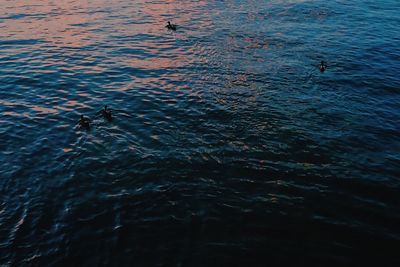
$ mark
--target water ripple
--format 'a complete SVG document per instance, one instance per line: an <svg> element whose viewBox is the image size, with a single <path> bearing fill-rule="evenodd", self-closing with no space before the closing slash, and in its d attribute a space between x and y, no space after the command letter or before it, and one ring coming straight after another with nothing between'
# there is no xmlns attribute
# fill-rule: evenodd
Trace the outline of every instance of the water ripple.
<svg viewBox="0 0 400 267"><path fill-rule="evenodd" d="M373 1L241 1L158 1L154 0L116 1L10 1L0 0L0 153L0 265L70 265L255 266L267 261L273 264L308 262L333 265L359 263L399 263L396 249L400 241L399 224L399 165L399 69L398 4L395 0ZM92 120L91 130L83 129L77 125L81 113ZM105 104L112 109L113 121L106 121L99 113ZM168 20L179 25L177 32L169 31L164 27ZM320 73L317 66L321 60L327 61L328 71Z"/></svg>

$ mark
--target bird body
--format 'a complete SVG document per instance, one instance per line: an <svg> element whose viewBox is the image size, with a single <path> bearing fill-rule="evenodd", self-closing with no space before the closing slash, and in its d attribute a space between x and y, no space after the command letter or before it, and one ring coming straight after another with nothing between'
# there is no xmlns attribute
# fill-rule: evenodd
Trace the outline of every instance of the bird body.
<svg viewBox="0 0 400 267"><path fill-rule="evenodd" d="M168 21L168 24L166 26L167 29L171 30L176 31L177 27L176 25L170 23L170 21Z"/></svg>
<svg viewBox="0 0 400 267"><path fill-rule="evenodd" d="M84 117L84 115L81 115L81 117L79 121L79 125L83 128L88 129L90 128L90 121L89 119Z"/></svg>
<svg viewBox="0 0 400 267"><path fill-rule="evenodd" d="M112 114L110 109L108 109L107 104L102 111L102 113L103 117L110 121L111 119L112 121Z"/></svg>
<svg viewBox="0 0 400 267"><path fill-rule="evenodd" d="M323 72L325 71L327 67L324 62L325 61L321 61L320 65L319 66L320 71Z"/></svg>

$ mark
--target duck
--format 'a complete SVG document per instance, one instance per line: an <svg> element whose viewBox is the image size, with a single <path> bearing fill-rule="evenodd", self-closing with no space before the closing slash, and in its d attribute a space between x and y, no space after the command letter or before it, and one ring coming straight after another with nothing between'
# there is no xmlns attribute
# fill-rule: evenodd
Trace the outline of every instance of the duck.
<svg viewBox="0 0 400 267"><path fill-rule="evenodd" d="M110 109L108 109L107 105L105 105L103 111L102 109L102 113L103 117L110 121L111 119L112 121L112 114Z"/></svg>
<svg viewBox="0 0 400 267"><path fill-rule="evenodd" d="M176 31L177 27L176 25L170 23L170 21L168 21L168 24L166 26L167 29L171 30Z"/></svg>
<svg viewBox="0 0 400 267"><path fill-rule="evenodd" d="M320 72L324 72L326 70L327 66L326 66L324 61L321 61L320 65L319 66Z"/></svg>
<svg viewBox="0 0 400 267"><path fill-rule="evenodd" d="M79 122L79 124L82 128L89 129L90 127L90 121L89 119L84 117L84 115L81 115Z"/></svg>

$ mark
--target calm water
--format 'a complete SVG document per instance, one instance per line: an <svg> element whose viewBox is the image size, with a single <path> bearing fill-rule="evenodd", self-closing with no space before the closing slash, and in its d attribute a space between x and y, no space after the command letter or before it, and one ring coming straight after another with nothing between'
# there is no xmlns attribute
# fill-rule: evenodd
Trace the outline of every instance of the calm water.
<svg viewBox="0 0 400 267"><path fill-rule="evenodd" d="M399 263L400 233L400 6L399 0L333 0L205 1L118 0L0 1L0 266L84 265L89 266L265 266L271 263L314 264ZM114 121L108 122L95 115L107 103L114 111ZM76 124L81 113L94 120L90 131L79 129ZM170 32L163 27L169 19L180 26L176 32ZM329 67L325 73L319 73L318 64L324 59Z"/></svg>

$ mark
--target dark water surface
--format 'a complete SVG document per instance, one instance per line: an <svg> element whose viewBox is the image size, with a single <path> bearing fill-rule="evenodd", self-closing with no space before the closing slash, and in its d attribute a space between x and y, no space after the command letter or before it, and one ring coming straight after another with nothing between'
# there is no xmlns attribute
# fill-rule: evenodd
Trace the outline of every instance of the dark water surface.
<svg viewBox="0 0 400 267"><path fill-rule="evenodd" d="M276 263L335 265L357 263L399 263L400 228L400 2L396 0L334 0L206 1L116 0L0 1L0 266L45 266L50 265L81 266L265 266ZM95 115L107 103L114 111L114 121L108 122ZM82 113L94 120L91 130L86 132L75 125ZM177 32L169 32L163 27L168 19L180 26ZM318 64L324 59L329 67L325 73L319 73Z"/></svg>

